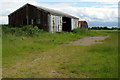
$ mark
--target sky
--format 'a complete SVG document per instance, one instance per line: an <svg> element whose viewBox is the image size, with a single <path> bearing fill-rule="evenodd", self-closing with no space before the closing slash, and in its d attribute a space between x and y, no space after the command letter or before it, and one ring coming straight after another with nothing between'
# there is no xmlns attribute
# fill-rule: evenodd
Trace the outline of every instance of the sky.
<svg viewBox="0 0 120 80"><path fill-rule="evenodd" d="M8 24L8 15L14 11L21 7L27 3L39 6L43 6L44 7L49 8L60 11L66 13L70 14L79 18L79 20L84 20L88 22L89 27L101 26L106 27L106 26L109 27L117 27L118 25L118 4L119 0L1 0L0 3L0 24Z"/></svg>

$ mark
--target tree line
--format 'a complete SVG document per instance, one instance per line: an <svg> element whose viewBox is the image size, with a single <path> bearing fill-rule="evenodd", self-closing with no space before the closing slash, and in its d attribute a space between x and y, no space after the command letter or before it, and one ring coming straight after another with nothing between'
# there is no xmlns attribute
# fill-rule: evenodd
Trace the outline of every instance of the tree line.
<svg viewBox="0 0 120 80"><path fill-rule="evenodd" d="M89 27L89 30L120 30L120 27L110 27L112 28L108 27Z"/></svg>

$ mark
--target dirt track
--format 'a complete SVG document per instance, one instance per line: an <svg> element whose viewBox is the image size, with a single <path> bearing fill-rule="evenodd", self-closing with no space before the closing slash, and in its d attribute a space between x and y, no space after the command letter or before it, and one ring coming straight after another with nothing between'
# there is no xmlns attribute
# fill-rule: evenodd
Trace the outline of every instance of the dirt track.
<svg viewBox="0 0 120 80"><path fill-rule="evenodd" d="M99 36L97 37L86 37L82 39L80 39L72 43L68 44L63 44L66 45L77 45L90 46L96 44L104 43L103 42L104 40L110 37L108 36Z"/></svg>

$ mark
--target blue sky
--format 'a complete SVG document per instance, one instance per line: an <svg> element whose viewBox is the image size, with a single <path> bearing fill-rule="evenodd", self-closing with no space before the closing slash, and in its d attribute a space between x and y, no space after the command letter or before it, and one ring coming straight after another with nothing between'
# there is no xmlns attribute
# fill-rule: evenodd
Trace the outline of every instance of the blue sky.
<svg viewBox="0 0 120 80"><path fill-rule="evenodd" d="M76 3L71 6L78 7L95 7L108 6L117 5L115 4L111 4L113 3L109 4L105 3L93 2L83 2L77 1L79 2L73 1L75 2L71 1L73 2L69 1L71 2L67 1L56 1L52 0L54 1L43 0L45 1L41 0L35 0L35 1L44 3L51 4L52 6L52 4L65 3L71 3L69 4L74 3ZM116 8L118 7L114 7L112 8ZM47 1L48 1L48 2L47 3Z"/></svg>
<svg viewBox="0 0 120 80"><path fill-rule="evenodd" d="M118 1L120 0L10 0L12 1L8 0L1 0L0 3L1 10L0 11L0 24L8 24L8 14L9 14L25 4L28 3L39 6L41 6L57 10L70 14L77 17L81 20L86 20L88 23L90 27L95 26L103 26L116 27L118 22Z"/></svg>

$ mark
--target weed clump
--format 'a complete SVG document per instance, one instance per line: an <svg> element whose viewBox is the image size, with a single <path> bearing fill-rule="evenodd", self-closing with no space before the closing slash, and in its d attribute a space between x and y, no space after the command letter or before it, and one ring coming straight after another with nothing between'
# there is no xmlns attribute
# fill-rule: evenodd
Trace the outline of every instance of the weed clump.
<svg viewBox="0 0 120 80"><path fill-rule="evenodd" d="M85 29L75 28L77 29L73 29L72 32L75 33L85 33L87 31Z"/></svg>
<svg viewBox="0 0 120 80"><path fill-rule="evenodd" d="M76 73L78 71L74 69L69 72L73 73Z"/></svg>

